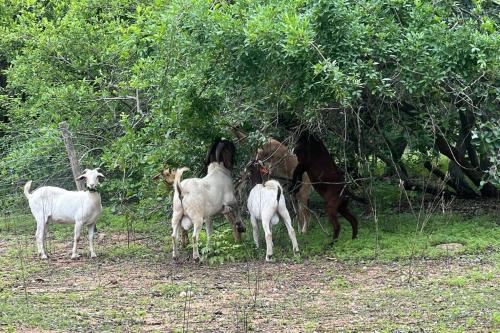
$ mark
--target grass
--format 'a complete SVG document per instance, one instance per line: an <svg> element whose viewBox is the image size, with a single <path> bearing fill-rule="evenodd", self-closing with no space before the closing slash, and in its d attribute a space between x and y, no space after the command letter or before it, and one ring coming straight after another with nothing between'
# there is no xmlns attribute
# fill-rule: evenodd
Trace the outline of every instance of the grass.
<svg viewBox="0 0 500 333"><path fill-rule="evenodd" d="M477 283L491 281L494 279L495 271L480 271L476 270L474 271L468 272L463 275L459 275L455 276L447 277L436 281L436 283L445 285L453 287L462 287L467 285L471 285Z"/></svg>
<svg viewBox="0 0 500 333"><path fill-rule="evenodd" d="M188 295L190 295L186 293L193 293L193 288L191 284L181 282L179 283L162 283L155 285L152 289L153 294L156 296L160 296L170 298L177 296L184 296L183 292Z"/></svg>
<svg viewBox="0 0 500 333"><path fill-rule="evenodd" d="M488 250L498 250L500 243L500 230L496 225L494 216L485 215L469 218L456 214L443 214L429 215L419 219L409 213L394 214L390 213L380 213L375 222L372 217L361 217L358 237L355 241L351 239L351 227L344 218L339 219L342 226L339 240L332 245L332 228L326 218L311 219L310 230L304 235L297 233L301 257L294 257L286 229L281 222L273 228L274 256L278 261L294 261L326 255L342 260L379 260L383 261L402 260L416 257L437 258L456 255L457 253L436 248L436 244L457 243L464 245L458 252L464 254L479 253ZM211 253L205 248L206 236L203 230L200 237L202 258L211 265L230 261L263 260L265 253L265 240L260 226L260 249L255 249L253 242L250 223L246 220L247 230L242 244L234 244L231 233L227 225L216 221L216 231L212 239ZM132 239L144 237L151 238L161 251L170 252L170 240L168 227L164 223L151 221L146 223L137 222L131 227L126 227L126 218L106 212L97 225L101 233L130 232ZM33 249L34 222L29 215L21 215L0 220L0 233L10 239L22 237L28 250ZM146 257L155 255L159 249L151 248L144 244L135 242L111 248L105 255L110 258ZM50 225L50 231L55 241L72 242L73 227L66 225ZM190 256L190 244L185 251Z"/></svg>
<svg viewBox="0 0 500 333"><path fill-rule="evenodd" d="M466 220L461 215L440 215L432 216L422 229L422 223L410 214L401 214L397 215L381 214L376 224L372 219L362 219L357 240L351 240L351 227L345 220L341 219L342 229L339 240L335 244L331 245L331 227L328 222L323 219L312 223L312 227L306 235L297 235L302 258L306 258L325 254L329 256L344 260L370 260L375 259L385 261L407 259L415 257L436 258L455 255L457 253L436 248L436 245L446 243L459 243L464 246L458 253L476 253L491 249L498 249L500 238L500 229L496 227L493 216L483 216L471 218ZM292 255L290 242L283 227L279 226L274 233L274 239L276 256L283 259Z"/></svg>
<svg viewBox="0 0 500 333"><path fill-rule="evenodd" d="M350 318L358 311L369 328L383 332L433 325L431 331L466 332L482 326L487 331L500 325L500 312L494 306L495 285L498 281L500 233L495 216L487 215L468 217L456 214L394 214L384 202L398 202L399 191L388 185L379 184L374 189L377 194L379 208L376 220L357 211L360 226L358 239L352 241L350 224L340 218L342 229L338 242L331 244L331 226L325 217L313 218L307 235L297 234L301 256L294 256L286 230L282 222L273 228L273 236L276 264L264 264L265 242L261 229L260 250L254 247L250 223L246 221L247 230L242 244L234 244L229 226L219 219L215 221L215 233L212 239L212 251L207 252L205 232L201 234L201 251L205 264L198 266L189 261L174 266L170 257L169 226L163 221L153 219L146 221L132 214L117 215L106 209L98 224L99 232L107 235L103 244L95 245L99 258L95 260L84 259L74 262L70 261L68 252L74 229L67 225L51 225L49 248L58 259L49 262L37 260L34 243L35 223L30 215L3 215L0 221L0 331L13 332L31 327L48 330L85 331L139 331L154 318L160 318L162 331L180 331L184 308L191 302L199 307L193 315L199 323L218 325L217 318L224 318L229 331L239 329L227 325L228 319L246 321L239 307L243 303L253 304L253 288L256 284L249 279L262 273L263 290L254 309L263 322L249 322L249 327L268 327L274 319L279 320L278 328L300 327L300 331L335 330L342 326L326 326L325 307L336 314L332 317ZM459 267L451 271L441 268L426 276L433 265L467 256L480 256L494 264L464 262L467 269ZM464 245L458 252L437 249L436 245L453 242ZM412 279L407 273L413 262L420 260L422 273ZM250 271L249 265L261 265L261 273ZM218 307L221 302L230 310L221 315ZM189 245L183 252L184 259L192 256ZM87 252L87 240L83 237L81 252ZM293 269L305 266L307 270L301 275ZM247 268L251 274L235 282ZM351 321L341 324L356 330ZM252 287L243 287L248 280ZM381 270L381 275L369 276ZM199 310L208 306L210 311ZM295 310L301 313L287 314ZM395 265L395 270L386 269Z"/></svg>

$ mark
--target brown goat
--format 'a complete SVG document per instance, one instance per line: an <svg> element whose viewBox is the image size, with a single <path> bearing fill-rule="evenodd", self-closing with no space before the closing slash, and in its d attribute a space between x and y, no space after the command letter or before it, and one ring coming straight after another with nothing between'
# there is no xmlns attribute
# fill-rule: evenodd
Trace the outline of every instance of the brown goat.
<svg viewBox="0 0 500 333"><path fill-rule="evenodd" d="M262 161L269 170L269 175L271 178L280 180L284 186L289 186L292 180L294 171L298 163L297 157L289 152L287 146L272 138L269 138L263 146L258 149L255 159ZM308 202L311 190L311 185L307 174L302 174L302 185L295 195L298 205L299 229L303 234L307 230L309 218ZM242 140L246 138L246 134L239 129L233 127L233 132L238 139Z"/></svg>
<svg viewBox="0 0 500 333"><path fill-rule="evenodd" d="M358 222L348 209L348 196L365 203L364 199L358 197L349 192L345 185L344 177L344 173L335 163L323 143L317 138L305 130L298 138L294 152L298 159L298 164L293 174L292 186L291 187L293 193L297 193L300 189L303 172L307 172L314 188L324 199L325 210L329 217L333 227L333 241L338 239L341 227L338 221L337 213L343 215L350 223L352 227L352 238L356 239L358 230Z"/></svg>

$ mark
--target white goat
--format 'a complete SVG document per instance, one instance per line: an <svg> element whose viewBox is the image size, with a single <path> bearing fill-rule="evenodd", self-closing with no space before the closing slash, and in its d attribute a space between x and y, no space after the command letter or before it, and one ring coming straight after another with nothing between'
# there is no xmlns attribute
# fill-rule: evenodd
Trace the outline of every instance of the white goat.
<svg viewBox="0 0 500 333"><path fill-rule="evenodd" d="M213 162L208 165L208 171L206 176L202 178L191 178L180 181L184 171L189 169L184 167L177 170L173 186L174 188L172 226L172 234L173 256L175 260L178 256L178 249L177 244L180 237L180 226L187 230L193 225L194 227L192 239L193 245L193 259L199 260L198 242L200 231L205 220L206 224L207 238L207 247L209 243L212 230L212 224L211 217L220 213L226 213L231 210L230 206L236 203L230 169L226 169L222 163Z"/></svg>
<svg viewBox="0 0 500 333"><path fill-rule="evenodd" d="M261 220L265 235L266 245L266 261L272 261L273 249L273 245L271 227L279 222L278 214L282 217L286 226L295 253L298 253L299 250L294 229L292 225L290 216L286 206L285 198L283 194L283 190L279 182L275 180L269 180L262 184L262 172L265 168L260 161L253 161L249 168L252 184L256 184L252 189L248 197L247 203L247 207L250 214L253 231L253 236L256 247L259 248L259 237L257 219Z"/></svg>
<svg viewBox="0 0 500 333"><path fill-rule="evenodd" d="M72 252L72 259L78 258L77 249L77 243L79 239L82 226L88 226L88 235L90 255L93 259L96 255L93 248L93 241L94 227L97 220L102 211L101 199L100 195L97 191L100 179L104 177L99 168L91 170L85 169L84 173L76 179L81 180L85 179L86 186L90 191L68 191L64 189L56 187L48 186L41 187L30 193L32 181L28 181L24 187L24 193L28 200L31 211L37 223L36 238L38 253L45 260L47 256L44 248L48 222L67 224L75 224L74 233L74 242Z"/></svg>

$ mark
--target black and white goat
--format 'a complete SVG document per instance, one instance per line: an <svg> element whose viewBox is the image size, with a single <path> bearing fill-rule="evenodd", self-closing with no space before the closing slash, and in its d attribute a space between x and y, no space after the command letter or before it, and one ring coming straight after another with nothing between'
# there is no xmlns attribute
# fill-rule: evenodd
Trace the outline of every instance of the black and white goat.
<svg viewBox="0 0 500 333"><path fill-rule="evenodd" d="M263 166L262 162L255 160L249 163L248 169L253 187L248 197L247 203L247 207L250 214L253 231L253 236L256 247L259 248L259 237L257 219L262 221L262 225L264 230L266 243L266 261L272 261L273 249L273 245L271 227L279 222L279 216L282 217L288 231L289 236L291 240L294 252L298 253L299 250L294 229L292 225L290 216L286 206L285 198L283 194L283 190L279 182L275 180L270 180L263 182L263 175L268 173L267 168Z"/></svg>

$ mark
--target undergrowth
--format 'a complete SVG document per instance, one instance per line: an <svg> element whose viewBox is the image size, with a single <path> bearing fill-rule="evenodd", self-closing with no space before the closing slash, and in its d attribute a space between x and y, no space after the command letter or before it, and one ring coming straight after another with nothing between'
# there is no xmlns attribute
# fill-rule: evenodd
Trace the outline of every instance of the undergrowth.
<svg viewBox="0 0 500 333"><path fill-rule="evenodd" d="M343 260L398 260L416 257L437 258L456 254L456 252L439 249L436 245L447 243L458 243L464 246L457 253L474 253L490 250L497 250L499 246L500 230L496 225L494 216L485 215L469 218L455 214L439 214L428 216L425 224L410 213L391 214L381 213L377 219L378 227L372 217L361 217L358 238L351 240L351 228L345 219L339 219L342 226L339 240L332 244L332 227L325 217L311 220L310 228L306 234L297 233L300 251L300 258L304 259L324 255ZM253 242L250 223L246 220L247 228L242 244L235 244L228 224L217 223L212 237L210 251L206 246L206 235L203 230L200 235L202 259L209 264L220 264L225 262L255 260L263 260L265 253L265 242L260 224L260 248L256 250ZM144 225L137 222L138 228L133 231L129 244L118 244L106 249L106 253L100 253L108 257L147 257L162 251L170 252L170 239L168 226L158 221ZM13 217L8 221L4 219L0 220L0 233L8 239L17 236L22 236L30 249L34 250L34 223L28 215ZM274 255L277 260L298 260L293 255L291 243L284 225L281 223L273 228ZM73 227L65 225L51 225L49 231L56 240L72 241ZM121 218L111 215L114 224L98 223L99 233L127 233L127 229L120 229L117 222ZM81 244L86 252L86 238L82 237ZM144 238L151 241L136 243L135 240ZM190 257L191 244L185 250ZM105 213L104 218L111 216Z"/></svg>

